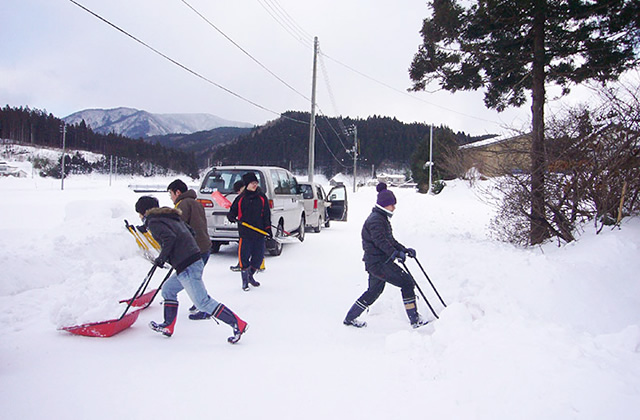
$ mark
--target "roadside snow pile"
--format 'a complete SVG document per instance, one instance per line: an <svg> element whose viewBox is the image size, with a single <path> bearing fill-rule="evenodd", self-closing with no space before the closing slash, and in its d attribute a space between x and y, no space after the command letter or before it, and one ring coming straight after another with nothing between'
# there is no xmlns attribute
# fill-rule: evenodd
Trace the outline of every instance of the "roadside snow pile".
<svg viewBox="0 0 640 420"><path fill-rule="evenodd" d="M441 318L415 331L409 326L399 290L390 285L362 317L369 325L361 331L341 325L347 310L367 287L367 275L363 269L360 230L377 197L373 186L349 194L349 221L306 236L304 243L286 244L281 257L266 257L266 272L258 274L262 287L243 292L239 274L228 269L237 263L237 244L227 245L210 258L203 277L209 292L247 320L252 327L237 346L227 344L228 328L212 322L188 320L189 298L182 292L175 335L167 340L149 330L147 323L163 319L159 300L141 313L136 324L112 338L87 338L56 331L57 327L115 319L125 310L117 301L131 297L151 268L122 222L140 223L133 206L139 196L126 185L142 183L166 185L174 179L118 179L112 186L105 176L72 176L60 192L60 180L0 178L4 201L0 229L0 263L4 270L0 286L0 322L6 329L0 344L0 400L6 418L36 419L43 418L111 419L129 416L160 419L203 416L215 403L217 416L236 418L303 418L312 420L339 417L386 419L419 401L431 417L480 420L513 419L635 419L640 402L640 220L625 220L622 229L604 230L599 236L588 228L576 243L558 247L552 244L525 250L491 240L486 229L493 211L465 182L449 182L439 195L421 195L409 189L393 188L399 204L391 221L395 238L418 251L418 258L448 306L443 309L414 260L406 263ZM145 403L165 394L170 381L173 407ZM252 404L236 404L239 389L252 389ZM225 387L194 386L203 378L213 378ZM152 193L162 205L173 206L166 191ZM417 302L423 316L434 319L422 298ZM104 404L105 394L119 404Z"/></svg>

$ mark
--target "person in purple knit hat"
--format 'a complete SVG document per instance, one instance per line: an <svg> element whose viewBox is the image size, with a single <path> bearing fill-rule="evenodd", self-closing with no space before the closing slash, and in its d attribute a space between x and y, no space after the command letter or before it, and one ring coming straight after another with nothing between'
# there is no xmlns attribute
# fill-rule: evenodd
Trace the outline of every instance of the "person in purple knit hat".
<svg viewBox="0 0 640 420"><path fill-rule="evenodd" d="M357 319L362 313L366 309L378 299L387 283L400 288L406 312L413 328L417 328L428 323L420 315L417 310L414 284L410 276L401 268L395 264L396 260L404 262L407 255L415 259L416 251L401 244L393 237L390 219L393 215L397 201L395 195L387 187L386 183L379 183L376 188L378 192L376 204L363 226L361 234L364 253L363 260L365 264L365 269L369 275L367 290L357 299L348 312L343 322L346 325L361 328L366 326L366 322Z"/></svg>

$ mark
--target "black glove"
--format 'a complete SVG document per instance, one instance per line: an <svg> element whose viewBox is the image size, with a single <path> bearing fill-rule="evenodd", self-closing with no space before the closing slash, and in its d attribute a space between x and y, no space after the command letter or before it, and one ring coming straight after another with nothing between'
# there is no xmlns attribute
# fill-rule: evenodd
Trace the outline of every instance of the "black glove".
<svg viewBox="0 0 640 420"><path fill-rule="evenodd" d="M392 259L397 260L402 263L404 263L406 259L406 254L402 251L395 251L392 256Z"/></svg>
<svg viewBox="0 0 640 420"><path fill-rule="evenodd" d="M164 258L157 257L154 261L154 263L157 267L162 268L164 268L165 261Z"/></svg>
<svg viewBox="0 0 640 420"><path fill-rule="evenodd" d="M415 258L416 257L416 253L415 249L411 248L407 248L403 251L407 254L407 256L411 258Z"/></svg>
<svg viewBox="0 0 640 420"><path fill-rule="evenodd" d="M142 233L146 233L147 232L147 228L143 225L140 225L135 227L138 231Z"/></svg>

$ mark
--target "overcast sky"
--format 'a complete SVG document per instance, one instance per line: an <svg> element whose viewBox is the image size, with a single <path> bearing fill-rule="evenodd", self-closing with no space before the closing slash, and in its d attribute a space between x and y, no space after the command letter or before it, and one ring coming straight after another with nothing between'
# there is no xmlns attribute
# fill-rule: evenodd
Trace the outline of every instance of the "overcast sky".
<svg viewBox="0 0 640 420"><path fill-rule="evenodd" d="M401 121L443 125L470 134L503 133L505 127L527 130L530 119L530 105L500 113L485 109L482 92L460 92L453 94L444 91L409 93L405 90L411 86L408 69L421 41L419 31L428 11L425 0L325 0L319 1L289 0L80 0L76 1L187 69L177 65L87 12L69 0L1 0L0 5L0 104L45 109L59 118L87 108L131 107L155 113L210 113L229 120L260 124L273 120L286 110L310 111L314 35L318 37L321 54L318 64L316 95L320 114L364 118L375 115L395 117Z"/></svg>

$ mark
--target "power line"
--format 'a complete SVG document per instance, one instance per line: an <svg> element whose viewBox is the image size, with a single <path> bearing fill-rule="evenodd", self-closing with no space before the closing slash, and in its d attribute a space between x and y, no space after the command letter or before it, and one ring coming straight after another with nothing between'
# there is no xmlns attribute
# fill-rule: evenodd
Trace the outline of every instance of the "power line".
<svg viewBox="0 0 640 420"><path fill-rule="evenodd" d="M280 113L267 108L242 96L219 84L205 77L163 53L136 37L84 6L74 0L68 0L92 15L110 26L134 40L162 57L197 77L248 103L256 107L280 116Z"/></svg>
<svg viewBox="0 0 640 420"><path fill-rule="evenodd" d="M386 83L382 82L355 69L335 59L320 51L321 55L350 70L355 73L372 81L411 98L441 109L445 110L452 113L482 121L500 125L498 122L463 113L425 100L421 98L411 95L404 91L398 89Z"/></svg>
<svg viewBox="0 0 640 420"><path fill-rule="evenodd" d="M304 46L308 48L310 47L310 42L306 37L304 33L300 33L300 30L289 23L284 21L278 16L275 15L279 14L275 11L273 6L269 4L265 5L262 0L258 0L258 2L269 15L287 32L297 41L301 43Z"/></svg>
<svg viewBox="0 0 640 420"><path fill-rule="evenodd" d="M287 12L279 3L277 0L263 0L268 3L271 3L276 6L274 7L280 11L280 15L283 16L285 21L289 22L290 25L295 29L297 33L301 34L302 37L310 42L313 42L313 37L300 26Z"/></svg>
<svg viewBox="0 0 640 420"><path fill-rule="evenodd" d="M312 100L297 90L273 72L254 57L242 47L232 39L228 36L208 19L201 13L185 0L181 0L183 3L201 18L208 24L217 31L236 47L240 50L257 64L283 84L296 93L309 102Z"/></svg>
<svg viewBox="0 0 640 420"><path fill-rule="evenodd" d="M412 95L402 90L400 90L384 82L378 80L324 53L320 50L320 56L324 56L338 64L359 75L376 83L403 95L413 99L455 114L498 125L502 125L500 123L492 120L488 120L480 117L463 113L437 104ZM277 3L277 0L257 0L267 12L291 35L297 40L300 41L300 36L293 33L292 32L307 34L286 12L280 7L293 23L286 22L284 23L266 8L262 3L264 1L268 2L271 1ZM309 49L309 44L302 43ZM274 10L274 6L270 6L272 10Z"/></svg>
<svg viewBox="0 0 640 420"><path fill-rule="evenodd" d="M341 165L346 168L350 166L345 165L342 161L338 159L334 153L332 151L324 137L317 127L316 126L316 130L319 136L320 137L331 156Z"/></svg>

